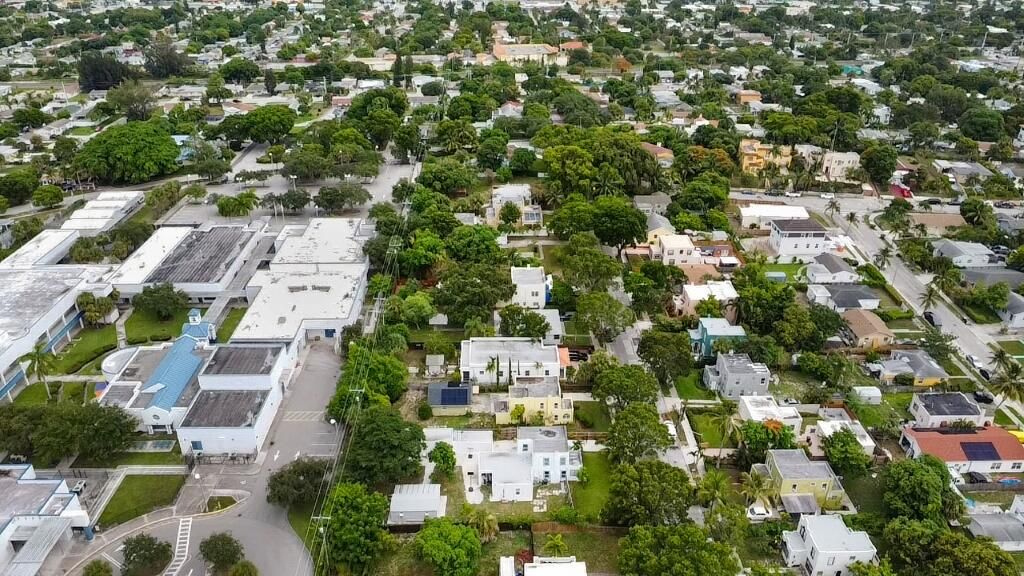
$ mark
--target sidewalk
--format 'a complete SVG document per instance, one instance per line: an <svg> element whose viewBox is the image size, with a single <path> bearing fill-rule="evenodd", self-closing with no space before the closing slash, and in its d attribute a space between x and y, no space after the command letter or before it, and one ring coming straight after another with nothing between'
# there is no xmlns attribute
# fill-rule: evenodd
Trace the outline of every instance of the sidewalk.
<svg viewBox="0 0 1024 576"><path fill-rule="evenodd" d="M115 327L117 336L117 343L118 349L122 349L127 346L126 323L129 317L133 314L134 308L128 308L127 310L121 313L115 323Z"/></svg>

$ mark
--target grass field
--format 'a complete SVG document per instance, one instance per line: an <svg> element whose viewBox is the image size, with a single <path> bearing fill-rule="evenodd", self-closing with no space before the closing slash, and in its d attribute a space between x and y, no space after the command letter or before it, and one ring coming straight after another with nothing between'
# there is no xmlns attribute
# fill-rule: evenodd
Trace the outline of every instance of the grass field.
<svg viewBox="0 0 1024 576"><path fill-rule="evenodd" d="M433 570L416 556L413 542L414 535L399 537L397 550L382 557L380 562L371 569L372 573L378 576L435 576ZM519 551L532 549L530 535L527 531L510 531L499 533L493 542L483 544L481 556L475 576L498 576L499 558L503 556L515 556Z"/></svg>
<svg viewBox="0 0 1024 576"><path fill-rule="evenodd" d="M860 513L868 512L881 514L885 511L882 500L883 488L882 474L877 471L869 471L868 474L852 479L843 479L843 485L848 495Z"/></svg>
<svg viewBox="0 0 1024 576"><path fill-rule="evenodd" d="M564 344L571 346L592 346L592 337L582 329L577 326L575 320L568 320L563 323L565 332L564 337Z"/></svg>
<svg viewBox="0 0 1024 576"><path fill-rule="evenodd" d="M605 452L589 452L583 454L583 463L589 479L585 487L577 483L571 483L573 500L576 509L590 521L596 521L600 516L601 511L608 496L610 485L611 465Z"/></svg>
<svg viewBox="0 0 1024 576"><path fill-rule="evenodd" d="M890 417L909 418L908 408L914 393L907 392L903 393L884 393L881 405L858 405L856 409L857 417L865 427L871 427L878 426L887 421Z"/></svg>
<svg viewBox="0 0 1024 576"><path fill-rule="evenodd" d="M976 323L981 324L999 323L1001 320L997 313L993 310L991 308L972 305L961 304L960 307L969 318Z"/></svg>
<svg viewBox="0 0 1024 576"><path fill-rule="evenodd" d="M577 560L585 562L589 573L614 574L618 573L617 562L620 535L603 531L580 529L582 530L562 533L563 539L567 545L569 556L576 556ZM534 553L540 555L546 539L546 534L535 532Z"/></svg>
<svg viewBox="0 0 1024 576"><path fill-rule="evenodd" d="M596 432L604 432L608 431L611 421L607 408L595 401L577 401L573 403L576 423L579 427ZM581 414L589 423L589 425L583 425L581 421Z"/></svg>
<svg viewBox="0 0 1024 576"><path fill-rule="evenodd" d="M188 310L180 310L168 320L162 321L148 314L136 310L125 323L127 342L131 344L139 344L152 341L169 341L180 335L183 324L187 321Z"/></svg>
<svg viewBox="0 0 1024 576"><path fill-rule="evenodd" d="M888 328L895 330L906 330L919 331L920 328L913 319L905 318L890 320L885 323ZM903 337L899 333L897 337Z"/></svg>
<svg viewBox="0 0 1024 576"><path fill-rule="evenodd" d="M125 477L97 522L105 528L120 524L153 511L173 504L185 482L185 475L130 475Z"/></svg>
<svg viewBox="0 0 1024 576"><path fill-rule="evenodd" d="M715 393L704 388L700 385L701 373L699 370L692 370L687 374L677 379L675 385L676 391L681 399L700 400L711 400L716 398Z"/></svg>
<svg viewBox="0 0 1024 576"><path fill-rule="evenodd" d="M799 273L806 265L801 263L793 263L781 264L775 263L777 264L768 264L764 267L766 272L785 272L788 280L793 281L797 278Z"/></svg>
<svg viewBox="0 0 1024 576"><path fill-rule="evenodd" d="M543 257L542 259L544 267L546 273L551 274L560 275L562 270L559 258L561 250L559 246L549 246L543 246Z"/></svg>
<svg viewBox="0 0 1024 576"><path fill-rule="evenodd" d="M152 466L173 465L179 465L184 462L178 444L176 443L171 451L157 452L117 452L112 454L107 458L88 459L83 457L77 458L71 466L78 468L113 468L124 465L148 465Z"/></svg>
<svg viewBox="0 0 1024 576"><path fill-rule="evenodd" d="M698 440L711 448L736 448L735 442L730 438L726 438L723 445L722 429L712 422L712 415L704 413L690 413L688 417L694 432L698 436Z"/></svg>
<svg viewBox="0 0 1024 576"><path fill-rule="evenodd" d="M74 338L71 344L58 354L54 363L54 373L66 374L75 373L88 363L117 347L116 329L112 324L97 328L87 328L80 331Z"/></svg>
<svg viewBox="0 0 1024 576"><path fill-rule="evenodd" d="M227 496L215 496L208 499L207 504L207 511L209 512L218 511L229 507L236 503L236 501L233 497Z"/></svg>
<svg viewBox="0 0 1024 576"><path fill-rule="evenodd" d="M223 343L228 342L248 309L247 308L231 308L228 312L220 326L217 327L217 341Z"/></svg>
<svg viewBox="0 0 1024 576"><path fill-rule="evenodd" d="M997 425L1006 427L1007 426L1015 426L1014 422L1006 413L1005 409L1001 409L996 411L994 421Z"/></svg>
<svg viewBox="0 0 1024 576"><path fill-rule="evenodd" d="M292 507L288 509L288 520L291 527L299 539L303 541L308 550L312 549L310 544L314 535L309 529L310 523L310 518L313 513L313 506L300 506L298 507Z"/></svg>
<svg viewBox="0 0 1024 576"><path fill-rule="evenodd" d="M1001 506L1005 510L1013 503L1016 493L1008 491L995 491L991 492L965 492L964 497L975 502L994 504Z"/></svg>
<svg viewBox="0 0 1024 576"><path fill-rule="evenodd" d="M39 383L35 383L27 386L14 398L14 404L24 406L46 404L48 403L47 389L46 385Z"/></svg>
<svg viewBox="0 0 1024 576"><path fill-rule="evenodd" d="M1017 340L1009 340L1005 341L1000 341L996 343L1008 353L1014 356L1024 356L1024 342Z"/></svg>

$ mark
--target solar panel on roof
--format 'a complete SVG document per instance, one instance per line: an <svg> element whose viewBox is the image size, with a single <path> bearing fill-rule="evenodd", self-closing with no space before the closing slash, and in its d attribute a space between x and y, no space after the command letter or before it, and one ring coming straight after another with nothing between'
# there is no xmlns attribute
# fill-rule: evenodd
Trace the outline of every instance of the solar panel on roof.
<svg viewBox="0 0 1024 576"><path fill-rule="evenodd" d="M969 461L993 461L1001 459L998 452L991 442L962 442L961 447Z"/></svg>
<svg viewBox="0 0 1024 576"><path fill-rule="evenodd" d="M441 405L469 405L469 388L447 388L442 390L441 391Z"/></svg>

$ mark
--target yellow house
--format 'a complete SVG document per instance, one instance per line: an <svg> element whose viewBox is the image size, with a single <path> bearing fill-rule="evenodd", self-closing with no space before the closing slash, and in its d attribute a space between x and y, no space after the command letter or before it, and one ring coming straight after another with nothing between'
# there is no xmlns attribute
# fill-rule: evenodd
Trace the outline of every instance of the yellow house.
<svg viewBox="0 0 1024 576"><path fill-rule="evenodd" d="M743 106L753 102L761 103L762 99L762 94L756 90L740 90L736 95L736 100L738 105Z"/></svg>
<svg viewBox="0 0 1024 576"><path fill-rule="evenodd" d="M757 174L761 172L767 165L772 164L781 168L788 168L792 159L792 148L788 146L775 146L763 143L755 139L742 139L739 146L740 166L742 171Z"/></svg>
<svg viewBox="0 0 1024 576"><path fill-rule="evenodd" d="M497 425L506 425L526 423L543 418L543 425L557 425L571 423L574 418L572 400L562 398L558 382L552 379L540 378L533 382L523 383L524 378L519 378L516 384L509 387L507 398L497 399L494 403L495 420ZM517 407L522 407L522 416L519 416Z"/></svg>
<svg viewBox="0 0 1024 576"><path fill-rule="evenodd" d="M845 495L844 489L828 463L824 461L811 461L802 449L790 449L788 450L768 450L765 464L754 464L754 471L770 476L773 486L785 501L787 496L812 495L819 505L835 505L842 501Z"/></svg>

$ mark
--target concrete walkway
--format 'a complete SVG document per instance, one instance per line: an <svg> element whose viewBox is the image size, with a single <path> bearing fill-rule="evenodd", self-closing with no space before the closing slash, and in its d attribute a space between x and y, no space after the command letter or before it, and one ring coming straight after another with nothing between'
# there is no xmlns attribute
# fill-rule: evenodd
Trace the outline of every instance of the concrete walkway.
<svg viewBox="0 0 1024 576"><path fill-rule="evenodd" d="M122 312L115 323L115 327L117 336L117 343L118 349L126 348L127 344L126 323L133 312L134 308L128 308L127 310Z"/></svg>

